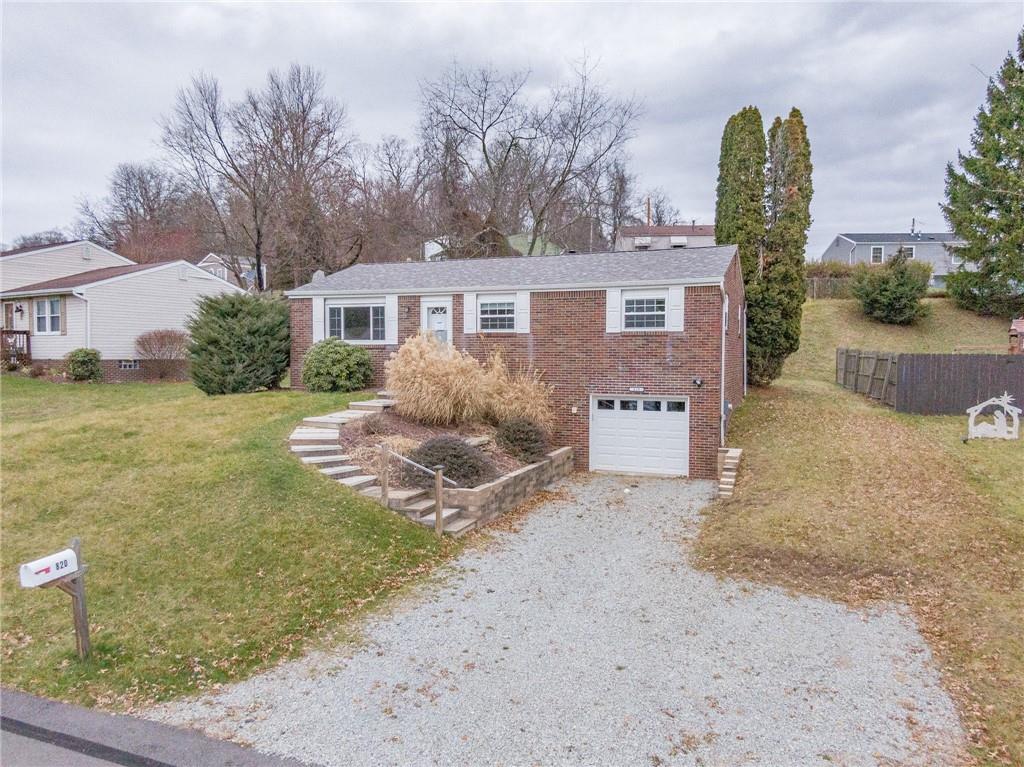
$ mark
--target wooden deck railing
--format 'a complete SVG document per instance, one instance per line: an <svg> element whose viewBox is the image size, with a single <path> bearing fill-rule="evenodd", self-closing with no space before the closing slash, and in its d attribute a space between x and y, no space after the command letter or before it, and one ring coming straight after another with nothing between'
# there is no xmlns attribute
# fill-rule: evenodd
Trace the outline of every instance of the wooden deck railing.
<svg viewBox="0 0 1024 767"><path fill-rule="evenodd" d="M4 360L16 361L20 364L31 362L31 337L28 330L15 330L1 329L0 334L0 348Z"/></svg>

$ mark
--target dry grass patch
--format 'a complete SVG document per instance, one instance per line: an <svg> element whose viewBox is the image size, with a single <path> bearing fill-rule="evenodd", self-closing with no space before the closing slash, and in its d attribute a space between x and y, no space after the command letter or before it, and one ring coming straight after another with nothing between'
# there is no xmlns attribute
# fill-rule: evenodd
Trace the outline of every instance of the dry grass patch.
<svg viewBox="0 0 1024 767"><path fill-rule="evenodd" d="M896 599L910 606L941 667L944 683L957 699L977 758L992 764L1024 764L1024 527L1024 493L1019 476L1024 462L1024 442L961 443L966 418L905 416L881 407L831 384L831 342L893 350L949 351L953 346L998 343L1003 324L959 312L944 302L934 302L930 333L922 340L918 329L881 328L872 323L857 337L866 321L849 316L842 301L809 302L805 310L804 348L787 363L785 377L770 389L755 391L737 414L729 443L745 449L735 497L711 506L697 544L698 562L717 573L763 580L857 604Z"/></svg>

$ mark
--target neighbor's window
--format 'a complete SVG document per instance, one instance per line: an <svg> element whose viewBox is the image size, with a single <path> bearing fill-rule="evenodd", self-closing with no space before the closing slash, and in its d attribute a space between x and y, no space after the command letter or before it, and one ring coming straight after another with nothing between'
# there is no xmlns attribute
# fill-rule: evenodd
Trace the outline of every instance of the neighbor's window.
<svg viewBox="0 0 1024 767"><path fill-rule="evenodd" d="M364 342L381 341L385 340L385 305L364 305L362 306L328 306L328 335L347 341L360 341Z"/></svg>
<svg viewBox="0 0 1024 767"><path fill-rule="evenodd" d="M41 334L53 334L61 332L61 326L60 297L55 298L35 300L36 320L36 333Z"/></svg>
<svg viewBox="0 0 1024 767"><path fill-rule="evenodd" d="M481 300L479 304L479 326L481 331L515 331L515 300L502 299L504 300Z"/></svg>
<svg viewBox="0 0 1024 767"><path fill-rule="evenodd" d="M119 360L119 370L140 370L140 360Z"/></svg>
<svg viewBox="0 0 1024 767"><path fill-rule="evenodd" d="M666 325L666 299L662 297L640 297L632 298L626 297L624 303L624 320L623 325L625 329L664 329Z"/></svg>
<svg viewBox="0 0 1024 767"><path fill-rule="evenodd" d="M900 252L905 258L910 259L915 259L915 246L900 246Z"/></svg>
<svg viewBox="0 0 1024 767"><path fill-rule="evenodd" d="M963 257L958 255L955 252L950 254L950 260L952 266L957 268L961 267L964 263Z"/></svg>
<svg viewBox="0 0 1024 767"><path fill-rule="evenodd" d="M871 263L874 264L881 264L884 259L884 250L883 246L872 246L870 255Z"/></svg>

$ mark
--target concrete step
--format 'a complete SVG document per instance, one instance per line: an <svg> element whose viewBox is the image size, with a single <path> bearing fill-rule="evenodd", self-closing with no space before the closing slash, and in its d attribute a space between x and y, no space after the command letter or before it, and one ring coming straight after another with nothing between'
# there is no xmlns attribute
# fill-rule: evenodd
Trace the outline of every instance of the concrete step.
<svg viewBox="0 0 1024 767"><path fill-rule="evenodd" d="M461 517L450 523L444 525L444 532L455 537L459 537L471 531L476 525L476 520L471 518Z"/></svg>
<svg viewBox="0 0 1024 767"><path fill-rule="evenodd" d="M293 445L332 445L337 447L338 437L338 431L330 429L317 429L302 428L294 430L289 437L289 442Z"/></svg>
<svg viewBox="0 0 1024 767"><path fill-rule="evenodd" d="M408 515L418 517L433 512L436 504L433 498L425 498L421 500L416 500L406 504L399 510Z"/></svg>
<svg viewBox="0 0 1024 767"><path fill-rule="evenodd" d="M357 474L363 470L359 466L349 465L339 465L319 469L319 472L330 478L336 479Z"/></svg>
<svg viewBox="0 0 1024 767"><path fill-rule="evenodd" d="M376 392L376 397L382 399L395 399L394 393L388 390L381 390Z"/></svg>
<svg viewBox="0 0 1024 767"><path fill-rule="evenodd" d="M378 478L374 475L355 475L342 477L336 480L339 483L356 490L360 490L375 484Z"/></svg>
<svg viewBox="0 0 1024 767"><path fill-rule="evenodd" d="M330 444L294 444L290 446L290 451L295 454L306 455L319 454L327 452L336 452L338 448L337 440Z"/></svg>
<svg viewBox="0 0 1024 767"><path fill-rule="evenodd" d="M442 511L442 525L447 525L450 521L454 521L461 513L461 509L457 508L444 508ZM435 523L435 519L436 513L432 513L418 518L414 520L421 524L432 528Z"/></svg>
<svg viewBox="0 0 1024 767"><path fill-rule="evenodd" d="M302 423L304 426L316 428L338 428L366 414L365 412L357 411L340 411L336 413L332 413L320 416L315 416L304 418Z"/></svg>
<svg viewBox="0 0 1024 767"><path fill-rule="evenodd" d="M391 508L404 511L408 504L416 502L426 495L426 491L421 489L389 489L389 505Z"/></svg>
<svg viewBox="0 0 1024 767"><path fill-rule="evenodd" d="M358 411L381 412L392 407L396 404L395 400L380 398L376 399L354 402L350 404L350 408Z"/></svg>
<svg viewBox="0 0 1024 767"><path fill-rule="evenodd" d="M334 454L326 455L305 456L301 458L303 464L316 466L320 468L325 468L329 466L341 465L346 463L350 460L350 456L335 452Z"/></svg>

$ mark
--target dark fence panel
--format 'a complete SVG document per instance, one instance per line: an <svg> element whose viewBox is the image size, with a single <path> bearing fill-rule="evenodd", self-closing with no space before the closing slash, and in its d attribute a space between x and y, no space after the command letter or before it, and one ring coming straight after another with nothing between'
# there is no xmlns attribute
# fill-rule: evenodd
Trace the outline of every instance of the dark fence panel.
<svg viewBox="0 0 1024 767"><path fill-rule="evenodd" d="M807 299L843 299L852 298L852 278L846 277L807 277L805 281L806 295Z"/></svg>
<svg viewBox="0 0 1024 767"><path fill-rule="evenodd" d="M891 406L895 405L896 391L896 366L899 354L887 352L865 351L852 349L838 348L836 354L836 382L849 390L862 394Z"/></svg>
<svg viewBox="0 0 1024 767"><path fill-rule="evenodd" d="M895 405L896 411L928 415L945 414L963 415L968 407L1008 391L1018 403L1024 399L1024 356L988 354L900 354L898 358Z"/></svg>

